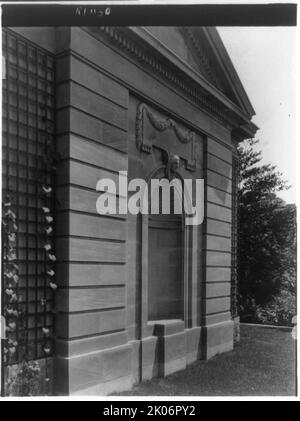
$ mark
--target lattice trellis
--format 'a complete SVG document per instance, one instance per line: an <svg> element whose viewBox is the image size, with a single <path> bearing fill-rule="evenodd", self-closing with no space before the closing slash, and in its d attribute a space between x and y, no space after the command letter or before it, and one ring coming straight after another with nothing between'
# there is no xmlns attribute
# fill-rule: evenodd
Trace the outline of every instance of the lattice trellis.
<svg viewBox="0 0 300 421"><path fill-rule="evenodd" d="M2 137L3 169L2 180L4 209L10 203L17 227L15 245L18 282L12 284L5 274L8 269L7 255L9 250L5 230L2 231L2 307L7 325L14 320L16 327L7 331L7 336L12 350L15 341L15 352L8 352L5 356L4 364L13 364L25 359L36 359L45 357L45 347L49 350L47 357L53 352L52 338L53 322L53 291L49 286L49 254L44 244L50 244L53 251L53 225L49 224L45 216L54 217L54 197L53 193L54 177L54 166L53 168L55 122L54 117L55 104L54 57L46 52L8 30L3 30L3 55L5 59L5 78L3 82L2 113L3 129ZM19 299L15 305L19 315L15 318L10 314L12 307L10 303L11 297L7 291L13 291Z"/></svg>

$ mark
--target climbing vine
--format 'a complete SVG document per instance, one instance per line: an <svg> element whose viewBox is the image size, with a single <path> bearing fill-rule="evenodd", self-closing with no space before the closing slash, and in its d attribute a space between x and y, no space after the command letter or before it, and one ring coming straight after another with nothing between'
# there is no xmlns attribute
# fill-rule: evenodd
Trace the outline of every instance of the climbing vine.
<svg viewBox="0 0 300 421"><path fill-rule="evenodd" d="M5 382L3 389L6 395L20 395L45 394L50 392L50 381L51 357L54 351L54 338L53 325L55 293L57 286L55 279L55 268L54 233L55 229L53 184L56 163L55 150L55 57L20 37L9 29L4 29L2 38L5 61L5 78L3 82L3 122L2 126L3 154L5 158L3 169L2 237L2 314L5 319L6 338L2 343L2 361L5 368L3 378Z"/></svg>
<svg viewBox="0 0 300 421"><path fill-rule="evenodd" d="M54 293L57 289L57 285L54 280L55 274L55 269L54 265L56 258L53 248L53 228L54 218L51 214L50 208L46 206L42 206L42 210L44 215L44 248L46 263L46 273L44 274L46 286L51 288ZM42 327L43 336L43 351L45 355L45 382L49 383L50 379L49 377L48 358L51 352L53 344L50 328L46 325ZM52 192L52 186L43 183L42 187L42 191L46 202L48 202L48 197ZM41 302L42 307L43 306L47 305L47 296L44 297ZM45 295L47 294L47 287L45 290Z"/></svg>
<svg viewBox="0 0 300 421"><path fill-rule="evenodd" d="M6 321L5 332L8 337L5 341L3 349L3 359L5 364L15 353L18 345L18 343L13 335L16 330L20 314L18 307L17 285L19 281L19 269L17 261L16 246L16 239L18 227L16 221L16 215L12 208L12 204L11 195L7 195L4 201L2 212L3 217L2 222L3 227L2 231L3 239L3 268L4 290L4 316Z"/></svg>
<svg viewBox="0 0 300 421"><path fill-rule="evenodd" d="M18 231L18 223L17 216L13 208L13 192L9 192L3 202L2 218L3 268L4 295L3 308L6 324L5 328L6 336L3 348L3 361L5 365L11 365L16 361L21 361L16 368L7 370L5 389L5 395L36 395L41 393L40 381L42 369L39 361L30 359L29 353L26 349L26 343L28 332L26 332L26 311L20 309L21 294L19 294L19 272L17 239ZM43 296L40 300L40 306L46 307L45 312L46 316L43 321L42 332L42 349L45 363L43 376L45 384L42 388L48 395L50 391L49 386L50 381L49 368L49 358L52 354L54 337L51 327L47 323L47 306L49 302L54 302L54 294L58 287L55 281L55 266L56 258L54 250L54 217L53 212L54 206L52 182L53 173L56 169L56 156L53 152L51 159L47 156L43 169L36 169L36 181L39 186L41 205L37 213L42 214L43 222L41 226L41 232L37 233L42 241L45 261L43 277L44 289ZM52 291L52 299L49 299L49 291Z"/></svg>

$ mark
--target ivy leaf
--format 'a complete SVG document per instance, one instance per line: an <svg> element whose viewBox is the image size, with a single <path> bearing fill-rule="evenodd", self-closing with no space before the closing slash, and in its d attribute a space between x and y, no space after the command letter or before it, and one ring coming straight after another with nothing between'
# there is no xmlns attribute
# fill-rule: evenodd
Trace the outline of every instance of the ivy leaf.
<svg viewBox="0 0 300 421"><path fill-rule="evenodd" d="M44 184L42 187L43 191L47 194L51 192L52 191L52 187L48 186L44 186Z"/></svg>
<svg viewBox="0 0 300 421"><path fill-rule="evenodd" d="M55 290L58 288L57 284L56 284L52 282L49 283L49 284L52 289Z"/></svg>

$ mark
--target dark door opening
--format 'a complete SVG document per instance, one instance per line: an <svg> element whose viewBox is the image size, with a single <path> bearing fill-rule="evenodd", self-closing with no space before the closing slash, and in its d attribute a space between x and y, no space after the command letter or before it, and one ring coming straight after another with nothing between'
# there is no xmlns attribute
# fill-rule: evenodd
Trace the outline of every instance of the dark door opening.
<svg viewBox="0 0 300 421"><path fill-rule="evenodd" d="M182 215L172 215L159 214L159 215L149 215L149 249L149 270L148 293L148 320L183 319L183 290L184 286L183 277L183 244Z"/></svg>

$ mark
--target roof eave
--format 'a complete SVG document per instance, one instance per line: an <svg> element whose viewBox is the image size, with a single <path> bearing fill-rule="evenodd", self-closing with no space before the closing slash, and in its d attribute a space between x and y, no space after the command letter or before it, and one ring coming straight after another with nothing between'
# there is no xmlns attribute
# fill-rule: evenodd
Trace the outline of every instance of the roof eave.
<svg viewBox="0 0 300 421"><path fill-rule="evenodd" d="M240 142L246 139L249 139L254 137L259 127L254 124L253 122L249 121L248 123L241 125L233 130L232 133L232 138L238 142Z"/></svg>
<svg viewBox="0 0 300 421"><path fill-rule="evenodd" d="M176 54L168 48L157 38L144 27L129 27L130 31L145 42L181 70L190 78L209 94L220 104L231 113L244 120L250 119L255 113L251 107L252 114L248 112L230 100L227 96L208 81L199 73L197 72L186 63L181 60ZM237 75L239 83L241 83ZM224 44L222 49L225 49ZM243 91L248 99L244 90Z"/></svg>
<svg viewBox="0 0 300 421"><path fill-rule="evenodd" d="M206 27L202 29L208 41L212 46L216 53L216 57L226 76L228 82L235 93L240 103L250 118L255 115L255 111L241 81L221 38L216 28L212 27Z"/></svg>
<svg viewBox="0 0 300 421"><path fill-rule="evenodd" d="M181 60L178 56L145 28L143 27L128 27L131 33L145 42L151 48L155 50L184 73L206 93L211 97L213 101L221 107L227 116L233 118L236 122L234 125L233 129L238 135L239 139L253 137L257 130L257 127L251 121L251 117L255 114L252 106L247 109L233 102L222 92L204 78L201 74L197 72L186 63ZM248 99L245 91L235 71L227 53L226 53L236 76L239 86L243 93L244 100ZM222 41L220 40L222 44L219 48L226 51ZM213 28L209 28L210 33Z"/></svg>

